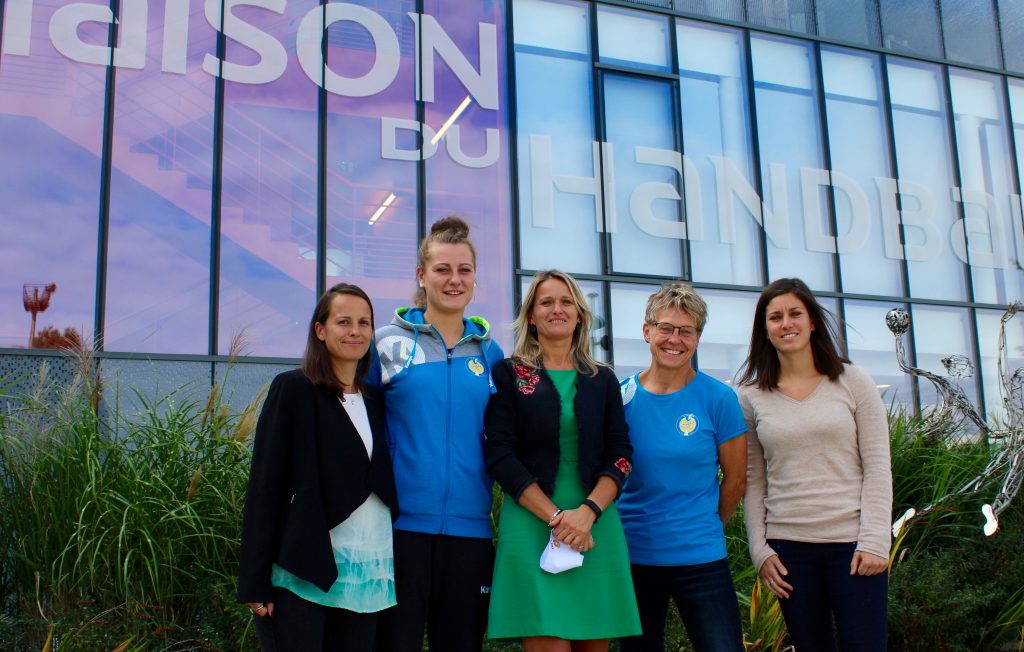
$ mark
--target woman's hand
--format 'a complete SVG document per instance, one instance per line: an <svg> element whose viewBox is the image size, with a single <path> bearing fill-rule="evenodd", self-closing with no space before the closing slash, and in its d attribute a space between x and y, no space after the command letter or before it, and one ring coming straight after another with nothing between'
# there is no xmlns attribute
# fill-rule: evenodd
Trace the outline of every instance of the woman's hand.
<svg viewBox="0 0 1024 652"><path fill-rule="evenodd" d="M274 603L261 603L251 602L246 604L251 612L258 617L273 616L274 607Z"/></svg>
<svg viewBox="0 0 1024 652"><path fill-rule="evenodd" d="M596 519L595 514L589 507L583 506L574 509L562 511L552 523L554 536L571 547L572 549L584 552L590 549L595 545L590 533L593 524Z"/></svg>
<svg viewBox="0 0 1024 652"><path fill-rule="evenodd" d="M870 576L880 574L888 568L888 559L866 552L858 550L854 554L851 562L850 573L852 575Z"/></svg>
<svg viewBox="0 0 1024 652"><path fill-rule="evenodd" d="M780 598L789 598L789 592L793 590L793 586L785 581L784 577L788 575L788 571L782 563L777 555L772 555L763 563L758 572L765 586L774 594Z"/></svg>

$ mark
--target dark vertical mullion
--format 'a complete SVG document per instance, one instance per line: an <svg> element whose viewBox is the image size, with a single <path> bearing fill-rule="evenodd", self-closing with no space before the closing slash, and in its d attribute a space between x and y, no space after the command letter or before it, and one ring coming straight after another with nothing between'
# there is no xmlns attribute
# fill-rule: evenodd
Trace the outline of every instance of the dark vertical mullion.
<svg viewBox="0 0 1024 652"><path fill-rule="evenodd" d="M509 194L509 213L512 254L512 270L521 270L521 237L519 221L519 172L518 123L516 81L516 69L514 22L514 0L505 0L506 44L506 87L509 153L509 180L511 192ZM513 271L513 298L514 306L521 304L522 296L520 277Z"/></svg>
<svg viewBox="0 0 1024 652"><path fill-rule="evenodd" d="M222 0L220 4L219 27L216 38L216 54L218 61L218 72L215 80L213 130L211 214L210 275L208 354L214 355L218 354L219 326L219 311L222 211L223 175L225 99L225 81L223 77L223 64L226 57L226 37L223 30L226 9ZM215 374L216 365L211 363L211 384L216 381Z"/></svg>
<svg viewBox="0 0 1024 652"><path fill-rule="evenodd" d="M321 296L326 290L328 208L327 147L327 105L326 72L328 64L329 44L326 16L327 0L321 0L320 8L324 30L321 36L321 59L320 82L318 86L317 165L316 262L316 275L315 284L317 297Z"/></svg>
<svg viewBox="0 0 1024 652"><path fill-rule="evenodd" d="M882 54L879 59L880 63L880 71L881 95L883 103L883 120L885 121L886 135L889 151L890 176L896 180L897 192L897 209L900 222L898 226L901 249L903 253L901 264L903 276L903 295L910 298L909 263L906 256L904 232L902 218L902 204L900 198L899 162L896 149L894 120L889 85L888 55ZM912 377L911 387L911 399L915 412L919 412L921 408L921 401L919 387ZM910 359L908 363L912 366L917 366L915 340L912 336L907 338L907 354ZM909 310L909 304L904 302L904 309Z"/></svg>
<svg viewBox="0 0 1024 652"><path fill-rule="evenodd" d="M423 60L422 18L424 11L424 0L417 0L415 9L418 19L415 25L414 46L415 50L414 59L418 64L415 74L416 95L414 99L416 106L416 118L421 127L419 133L419 156L416 163L417 169L416 185L417 189L417 208L416 215L417 231L416 238L417 246L426 235L427 208L426 203L426 160L424 156L424 145L426 141L423 131L425 124L425 103L422 98L423 94L423 69L428 63Z"/></svg>
<svg viewBox="0 0 1024 652"><path fill-rule="evenodd" d="M674 19L669 19L670 70L677 78L672 82L673 122L674 144L681 157L685 155L685 146L683 130L682 102L681 98L682 88L678 63L679 59L676 24ZM680 270L682 277L692 282L693 278L692 260L690 255L689 234L689 217L686 211L686 186L685 167L681 167L679 181L679 193L681 198L679 210L684 222L687 226L687 238L679 241L681 261Z"/></svg>
<svg viewBox="0 0 1024 652"><path fill-rule="evenodd" d="M943 18L942 4L942 0L934 0L933 4L935 5L939 29L938 34L940 42L940 48L939 57L944 59L948 57L946 56L945 33L945 26Z"/></svg>
<svg viewBox="0 0 1024 652"><path fill-rule="evenodd" d="M597 5L593 4L588 8L590 49L592 76L592 110L594 133L599 146L597 159L594 167L598 172L597 182L600 199L595 198L595 211L599 208L602 212L602 231L600 235L600 268L603 275L612 273L613 260L611 248L611 235L606 231L607 207L609 201L614 202L615 198L607 198L604 191L604 167L603 163L606 135L605 120L603 73L596 65L599 59L599 38L597 12ZM614 323L612 317L611 290L609 281L602 281L604 308L608 338L608 359L614 365Z"/></svg>
<svg viewBox="0 0 1024 652"><path fill-rule="evenodd" d="M999 9L998 0L990 0L993 11L995 34L995 38L997 43L998 67L1006 69L1006 58L1004 52L1004 41L1001 28L1001 15Z"/></svg>
<svg viewBox="0 0 1024 652"><path fill-rule="evenodd" d="M880 0L871 0L873 12L876 19L875 23L878 39L878 47L884 48L884 30L882 26L882 20L880 4Z"/></svg>
<svg viewBox="0 0 1024 652"><path fill-rule="evenodd" d="M832 168L830 138L828 123L827 105L824 88L824 80L820 42L814 41L812 63L815 67L814 76L817 86L815 97L818 108L819 120L819 128L821 136L821 154L823 158L824 169L829 171L830 184L827 190L827 211L834 241L833 266L834 286L837 292L843 293L841 269L842 262L838 250L838 224L836 213L835 189L831 182Z"/></svg>
<svg viewBox="0 0 1024 652"><path fill-rule="evenodd" d="M99 351L105 350L105 324L106 282L110 220L110 206L112 167L113 120L114 121L116 69L113 64L113 55L118 35L119 0L110 0L110 8L114 19L108 26L108 59L106 71L103 126L98 215L96 277L96 286L94 324L94 348Z"/></svg>
<svg viewBox="0 0 1024 652"><path fill-rule="evenodd" d="M763 185L761 171L761 162L757 116L757 106L753 64L751 30L743 30L745 55L746 88L747 92L746 102L749 109L749 118L752 166L751 172L754 177L754 186L759 198L763 198ZM769 274L767 240L764 225L764 212L763 199L759 199L762 201L761 210L760 228L758 234L760 241L762 280L762 287L770 282Z"/></svg>

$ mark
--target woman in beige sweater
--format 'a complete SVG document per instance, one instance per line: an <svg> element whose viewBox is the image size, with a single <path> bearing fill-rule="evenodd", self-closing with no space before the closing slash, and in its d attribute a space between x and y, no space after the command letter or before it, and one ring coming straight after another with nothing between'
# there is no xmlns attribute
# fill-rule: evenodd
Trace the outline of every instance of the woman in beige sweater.
<svg viewBox="0 0 1024 652"><path fill-rule="evenodd" d="M833 618L842 651L877 651L886 649L887 576L892 495L888 429L885 410L875 384L867 372L851 364L838 353L831 325L807 286L798 279L779 279L764 289L756 307L749 354L739 380L740 401L748 426L748 478L744 507L751 557L762 581L779 599L792 642L798 651L829 652L836 649Z"/></svg>

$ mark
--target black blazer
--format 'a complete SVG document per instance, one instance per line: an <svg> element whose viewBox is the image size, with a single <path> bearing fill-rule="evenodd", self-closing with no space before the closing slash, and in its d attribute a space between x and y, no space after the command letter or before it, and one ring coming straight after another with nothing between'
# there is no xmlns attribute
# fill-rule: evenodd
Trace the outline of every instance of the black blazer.
<svg viewBox="0 0 1024 652"><path fill-rule="evenodd" d="M485 416L485 458L488 472L517 503L523 491L535 481L547 495L552 495L560 456L559 440L560 398L554 385L543 369L530 369L507 358L493 368L493 379L498 391L491 397ZM582 372L577 375L574 410L579 430L579 475L585 490L590 492L601 475L611 477L620 489L631 469L631 449L618 380L608 367L599 367L598 375L591 377Z"/></svg>
<svg viewBox="0 0 1024 652"><path fill-rule="evenodd" d="M240 563L237 598L242 602L272 602L271 572L273 563L327 591L338 576L328 531L343 521L374 492L391 510L393 518L397 517L397 500L392 468L385 436L383 396L370 388L362 389L373 438L372 460L368 458L364 444L337 396L311 383L299 369L280 374L272 382L258 422L243 516Z"/></svg>

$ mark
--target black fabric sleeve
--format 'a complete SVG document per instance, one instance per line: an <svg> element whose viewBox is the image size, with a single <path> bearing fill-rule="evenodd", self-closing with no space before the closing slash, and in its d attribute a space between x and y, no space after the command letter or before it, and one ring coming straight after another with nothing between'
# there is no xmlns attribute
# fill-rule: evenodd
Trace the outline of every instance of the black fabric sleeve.
<svg viewBox="0 0 1024 652"><path fill-rule="evenodd" d="M631 460L633 449L628 434L628 425L626 421L619 383L611 369L601 367L599 374L605 388L604 408L604 455L598 475L611 477L620 490L632 468Z"/></svg>
<svg viewBox="0 0 1024 652"><path fill-rule="evenodd" d="M525 489L538 480L522 462L517 455L521 434L518 430L518 410L515 383L509 360L505 360L494 367L492 376L497 390L491 397L485 413L485 431L484 454L487 471L503 490L517 501Z"/></svg>

